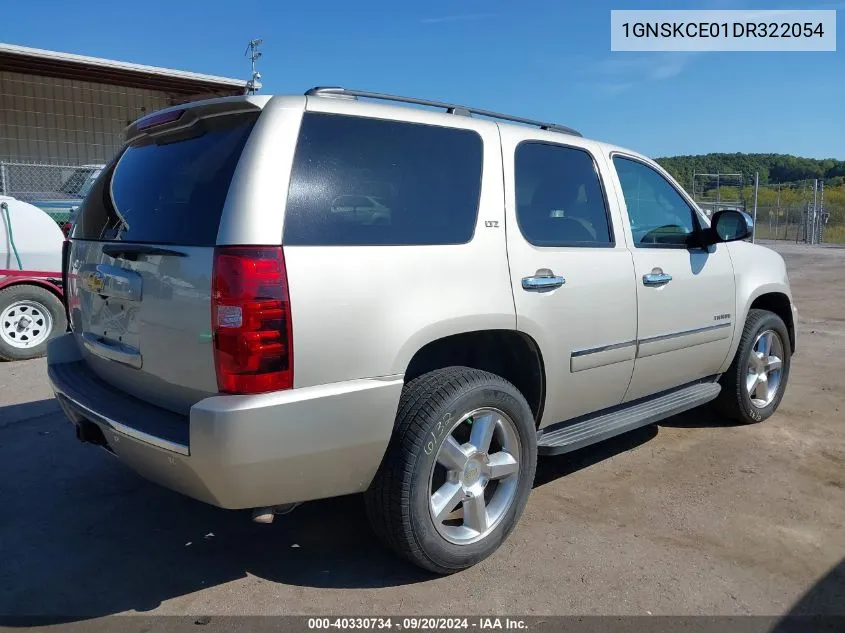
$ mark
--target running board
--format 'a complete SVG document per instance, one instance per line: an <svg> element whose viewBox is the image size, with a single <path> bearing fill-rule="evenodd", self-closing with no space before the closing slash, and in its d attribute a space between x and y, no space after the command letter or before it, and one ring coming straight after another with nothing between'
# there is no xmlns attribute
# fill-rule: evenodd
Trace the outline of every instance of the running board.
<svg viewBox="0 0 845 633"><path fill-rule="evenodd" d="M637 403L615 407L611 410L592 415L579 421L556 425L540 432L538 439L538 454L543 455L555 455L570 452L632 430L645 426L704 404L716 398L721 388L718 383L708 382L693 384Z"/></svg>

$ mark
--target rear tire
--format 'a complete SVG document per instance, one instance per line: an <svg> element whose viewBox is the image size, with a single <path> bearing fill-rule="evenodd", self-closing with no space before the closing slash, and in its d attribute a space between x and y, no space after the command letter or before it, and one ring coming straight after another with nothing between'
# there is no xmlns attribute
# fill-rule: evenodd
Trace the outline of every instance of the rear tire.
<svg viewBox="0 0 845 633"><path fill-rule="evenodd" d="M367 513L374 531L390 549L416 565L438 574L450 574L472 566L493 553L508 536L521 516L532 487L536 466L536 431L533 414L523 395L511 383L496 375L466 367L449 367L424 374L405 385L400 401L395 428L384 459L365 497Z"/></svg>
<svg viewBox="0 0 845 633"><path fill-rule="evenodd" d="M730 367L720 380L722 389L714 405L719 412L732 419L747 424L761 422L773 414L781 402L788 380L791 363L791 348L788 330L782 319L774 313L765 310L751 309L748 315L736 354Z"/></svg>
<svg viewBox="0 0 845 633"><path fill-rule="evenodd" d="M67 322L63 305L56 295L44 288L32 285L23 284L10 287L0 291L0 360L25 360L43 356L46 352L48 340L65 332L67 328Z"/></svg>

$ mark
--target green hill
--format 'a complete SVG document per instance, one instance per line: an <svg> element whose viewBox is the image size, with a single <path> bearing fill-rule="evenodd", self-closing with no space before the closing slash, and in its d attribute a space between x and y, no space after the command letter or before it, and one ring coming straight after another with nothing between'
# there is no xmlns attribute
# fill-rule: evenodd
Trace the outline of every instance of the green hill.
<svg viewBox="0 0 845 633"><path fill-rule="evenodd" d="M833 159L814 159L782 154L710 153L712 154L663 157L655 160L668 171L685 187L691 188L693 173L742 173L748 182L753 182L755 172L759 172L761 184L787 183L816 178L825 180L825 186L835 187L845 183L845 161Z"/></svg>

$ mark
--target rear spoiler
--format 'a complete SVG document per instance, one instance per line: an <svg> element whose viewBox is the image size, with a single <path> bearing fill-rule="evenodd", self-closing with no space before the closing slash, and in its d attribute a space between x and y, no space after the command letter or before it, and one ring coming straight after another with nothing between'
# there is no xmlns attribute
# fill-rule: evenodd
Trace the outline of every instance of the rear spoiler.
<svg viewBox="0 0 845 633"><path fill-rule="evenodd" d="M169 107L155 112L140 118L128 126L124 131L124 137L127 144L145 136L155 136L189 128L201 119L224 115L261 111L272 97L267 95L253 96L240 96L224 97L193 102Z"/></svg>

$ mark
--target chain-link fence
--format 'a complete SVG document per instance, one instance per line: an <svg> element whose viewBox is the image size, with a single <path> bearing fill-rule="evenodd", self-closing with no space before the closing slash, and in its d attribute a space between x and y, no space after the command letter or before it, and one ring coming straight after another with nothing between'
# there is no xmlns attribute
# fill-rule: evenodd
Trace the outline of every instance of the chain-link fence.
<svg viewBox="0 0 845 633"><path fill-rule="evenodd" d="M740 173L718 173L714 174L702 173L693 173L691 194L697 205L708 217L712 217L715 212L728 209L739 210L746 210L746 204L744 197L747 189L744 185L744 176Z"/></svg>
<svg viewBox="0 0 845 633"><path fill-rule="evenodd" d="M800 242L810 242L813 234L808 221L813 216L814 181L802 181L796 183L768 185L760 185L758 190L757 217L755 232L757 239L770 239Z"/></svg>
<svg viewBox="0 0 845 633"><path fill-rule="evenodd" d="M845 184L837 187L823 188L820 194L819 239L820 243L828 243L845 244Z"/></svg>
<svg viewBox="0 0 845 633"><path fill-rule="evenodd" d="M786 184L760 185L758 192L756 238L783 240L813 244L826 243L845 243L845 191L840 187L826 190L822 180L807 180Z"/></svg>
<svg viewBox="0 0 845 633"><path fill-rule="evenodd" d="M62 224L69 219L72 212L79 205L101 169L103 165L54 165L0 161L0 195L7 195L37 206L49 214L57 223Z"/></svg>
<svg viewBox="0 0 845 633"><path fill-rule="evenodd" d="M822 179L810 179L780 184L761 184L755 189L754 185L742 185L742 174L695 174L693 193L698 205L710 216L714 210L734 208L753 213L756 199L756 214L755 239L785 240L810 244L829 243L845 243L845 185L832 178L827 187Z"/></svg>

